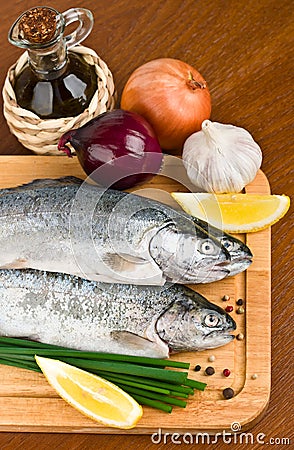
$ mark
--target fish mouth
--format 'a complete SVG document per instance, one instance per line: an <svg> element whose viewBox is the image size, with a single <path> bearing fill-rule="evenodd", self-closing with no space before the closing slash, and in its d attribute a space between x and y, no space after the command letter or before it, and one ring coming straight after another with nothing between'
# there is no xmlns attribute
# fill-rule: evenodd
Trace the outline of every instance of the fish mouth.
<svg viewBox="0 0 294 450"><path fill-rule="evenodd" d="M231 334L230 332L234 331L236 328L237 327L233 328L233 327L224 332L225 331L220 330L215 330L207 334L204 338L204 340L210 339L213 338L220 338L223 340L230 341L234 340L235 336L236 335Z"/></svg>
<svg viewBox="0 0 294 450"><path fill-rule="evenodd" d="M232 259L229 263L227 267L228 267L229 272L228 276L233 276L238 274L241 272L246 270L252 263L253 262L252 257L246 255L246 256L236 258Z"/></svg>
<svg viewBox="0 0 294 450"><path fill-rule="evenodd" d="M213 264L207 267L206 270L208 273L211 272L215 275L217 273L219 273L220 278L222 276L223 278L227 276L231 273L231 261L225 260L227 261L216 262Z"/></svg>
<svg viewBox="0 0 294 450"><path fill-rule="evenodd" d="M209 283L214 281L218 281L225 278L231 274L230 269L228 266L229 262L222 262L211 265L207 265L203 267L195 273L195 267L192 267L180 276L178 278L175 282L182 283L196 283L194 284L203 283ZM172 280L175 281L175 278Z"/></svg>
<svg viewBox="0 0 294 450"><path fill-rule="evenodd" d="M210 268L213 270L218 270L224 268L224 270L225 270L229 271L229 267L232 263L232 261L230 260L225 260L223 261L217 262Z"/></svg>

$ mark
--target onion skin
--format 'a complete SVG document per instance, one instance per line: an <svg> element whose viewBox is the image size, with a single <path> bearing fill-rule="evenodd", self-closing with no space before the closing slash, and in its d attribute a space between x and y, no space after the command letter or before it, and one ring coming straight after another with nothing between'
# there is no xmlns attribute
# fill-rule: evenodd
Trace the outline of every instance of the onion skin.
<svg viewBox="0 0 294 450"><path fill-rule="evenodd" d="M121 100L121 108L139 113L152 125L162 148L167 151L181 150L186 139L193 133L200 130L203 121L210 118L211 110L211 96L206 82L202 76L195 68L180 60L169 58L160 58L148 62L137 68L130 76L123 90Z"/></svg>
<svg viewBox="0 0 294 450"><path fill-rule="evenodd" d="M156 136L152 127L143 117L133 112L118 109L99 115L79 128L68 131L59 139L58 149L65 152L68 156L72 156L70 145L75 151L82 167L88 176L103 187L118 189L127 189L147 181L159 172L162 165L163 155Z"/></svg>

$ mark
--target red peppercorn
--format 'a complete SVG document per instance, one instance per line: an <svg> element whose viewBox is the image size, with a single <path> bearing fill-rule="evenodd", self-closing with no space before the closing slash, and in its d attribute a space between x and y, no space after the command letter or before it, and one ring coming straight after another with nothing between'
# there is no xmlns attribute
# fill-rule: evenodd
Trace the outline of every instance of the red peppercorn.
<svg viewBox="0 0 294 450"><path fill-rule="evenodd" d="M229 369L225 369L223 370L223 374L225 377L229 377L231 373Z"/></svg>
<svg viewBox="0 0 294 450"><path fill-rule="evenodd" d="M227 312L232 312L233 310L233 306L229 305L225 308L226 313Z"/></svg>

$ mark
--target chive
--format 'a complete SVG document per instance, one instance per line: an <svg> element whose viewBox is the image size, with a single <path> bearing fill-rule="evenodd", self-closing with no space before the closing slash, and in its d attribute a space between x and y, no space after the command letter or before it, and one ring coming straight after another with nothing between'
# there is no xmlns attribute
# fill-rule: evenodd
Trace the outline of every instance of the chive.
<svg viewBox="0 0 294 450"><path fill-rule="evenodd" d="M29 365L31 364L35 364L34 360L32 359L28 359L30 360L20 358L17 356L18 357L14 357L14 355L0 355L0 358L4 360L7 360L12 361L16 363L20 363Z"/></svg>
<svg viewBox="0 0 294 450"><path fill-rule="evenodd" d="M194 389L204 390L207 384L189 379L188 372L169 370L165 367L189 369L190 364L167 359L163 359L97 352L87 352L70 349L50 344L41 343L24 339L0 337L0 364L41 372L35 360L35 354L56 359L96 374L112 382L130 394L141 404L159 409L170 413L173 405L185 407L187 402L180 398L187 399L189 395L194 394Z"/></svg>
<svg viewBox="0 0 294 450"><path fill-rule="evenodd" d="M29 370L34 371L41 373L42 372L40 368L39 368L36 363L34 367L33 364L29 364L26 362L19 361L18 359L8 359L0 358L0 364L8 366L17 367L17 368ZM139 396L137 400L134 395L132 395L140 404L145 405L168 412L171 412L172 410L171 406L163 403L156 400L152 400L152 399ZM149 391L139 390L142 392L147 392ZM126 389L122 387L123 390L127 391Z"/></svg>
<svg viewBox="0 0 294 450"><path fill-rule="evenodd" d="M159 380L167 381L178 384L185 384L187 377L187 373L183 372L152 367L143 367L140 365L129 363L125 363L121 361L102 361L78 358L68 357L68 354L75 354L77 353L66 352L67 357L64 357L64 352L59 350L60 354L58 359L81 368L88 369L95 369L121 373L127 373L142 377L155 378ZM41 350L29 348L24 351L20 348L2 347L0 351L0 356L4 357L10 355L23 357L37 354L40 356L48 356L48 350ZM59 355L49 355L52 357Z"/></svg>
<svg viewBox="0 0 294 450"><path fill-rule="evenodd" d="M152 394L152 397L151 394L147 391L142 390L144 389L132 388L134 387L125 386L122 384L118 384L119 387L124 390L131 394L135 394L145 396L143 397L149 398L163 402L169 404L185 408L187 403L186 402L176 398L165 395L156 394Z"/></svg>
<svg viewBox="0 0 294 450"><path fill-rule="evenodd" d="M189 394L187 394L177 391L170 391L170 395L173 396L177 397L186 398L186 400L189 396ZM194 395L194 390L193 393Z"/></svg>
<svg viewBox="0 0 294 450"><path fill-rule="evenodd" d="M194 380L187 378L185 382L183 383L186 387L187 386L203 391L204 391L207 385L208 384L204 383Z"/></svg>
<svg viewBox="0 0 294 450"><path fill-rule="evenodd" d="M22 362L18 360L14 359L8 359L0 358L0 364L24 369L29 370L35 371L37 372L41 372L41 370L37 365L29 364L26 362Z"/></svg>
<svg viewBox="0 0 294 450"><path fill-rule="evenodd" d="M9 352L2 352L2 350L0 347L0 357L7 358L14 358L19 360L22 361L22 360L34 362L35 360L33 355L20 354L16 354Z"/></svg>
<svg viewBox="0 0 294 450"><path fill-rule="evenodd" d="M179 384L183 383L187 376L186 372L178 372L170 370L166 370L156 367L143 367L138 364L126 363L119 361L104 361L87 359L83 359L77 350L67 350L66 352L63 350L50 350L46 349L42 350L34 348L25 348L5 347L5 346L1 348L1 354L25 355L33 355L37 354L40 356L47 356L51 358L57 358L70 364L76 365L80 364L84 368L103 368L107 371L111 370L126 373L132 373L139 376L143 376L145 375L151 378L166 379L173 380L176 384L180 379ZM74 357L78 355L78 359Z"/></svg>
<svg viewBox="0 0 294 450"><path fill-rule="evenodd" d="M36 341L32 341L24 338L20 339L21 338L12 338L8 337L0 336L0 345L13 345L21 347L45 348L54 348L58 347L51 344L49 344L41 343Z"/></svg>
<svg viewBox="0 0 294 450"><path fill-rule="evenodd" d="M150 367L143 368L134 364L125 364L121 362L95 361L71 358L59 358L63 361L82 368L95 369L109 372L110 371L118 372L120 374L132 374L144 378L143 375L147 375L148 377L163 380L168 380L174 383L183 384L203 390L206 385L202 383L192 380L188 380L186 372L179 372L170 370L166 370ZM23 360L34 361L34 356L30 355L18 354L12 353L11 348L2 348L0 351L0 357L4 358L11 357L16 357L19 361ZM43 351L37 352L40 356L43 356ZM180 390L184 390L185 386L179 386ZM192 393L189 389L185 392Z"/></svg>
<svg viewBox="0 0 294 450"><path fill-rule="evenodd" d="M165 383L167 382L157 380L153 378L140 377L140 383L147 384L151 386L155 386L161 388L169 390L177 390L186 394L194 394L194 390L190 387L186 386L177 385L173 383ZM121 373L114 374L112 375L118 377L123 380L136 381L134 382L138 381L138 377L134 375L125 374ZM110 372L106 372L102 370L99 370L99 373L101 373L101 376L105 376Z"/></svg>
<svg viewBox="0 0 294 450"><path fill-rule="evenodd" d="M130 381L126 379L122 379L119 377L113 376L108 374L104 377L115 384L123 384L127 386L141 388L139 389L144 389L149 391L156 392L161 394L170 395L170 391L165 389L160 388L143 384L139 382ZM97 371L97 375L101 376L103 375L99 375L99 371Z"/></svg>
<svg viewBox="0 0 294 450"><path fill-rule="evenodd" d="M164 403L157 400L153 400L137 394L133 394L132 396L136 401L142 405L150 406L151 407L162 410L162 411L170 413L172 412L172 406Z"/></svg>
<svg viewBox="0 0 294 450"><path fill-rule="evenodd" d="M69 358L61 358L61 360L75 366L86 369L94 369L126 374L126 373L138 376L144 377L154 378L159 380L163 380L178 384L185 384L187 377L187 372L182 372L170 370L164 370L160 368L148 367L143 367L139 365L114 361L113 362L107 361L100 361L84 360L77 358ZM40 356L42 356L42 352L39 352Z"/></svg>
<svg viewBox="0 0 294 450"><path fill-rule="evenodd" d="M155 399L162 400L166 398L167 403L172 403L176 405L184 407L186 403L179 400L168 397L171 392L167 390L154 387L138 383L132 382L127 381L129 380L122 380L117 377L109 375L109 373L106 373L106 379L107 379L122 387L127 392L131 391L129 387L139 388L136 392L140 394L142 390L145 396L147 396L145 391L153 390L159 394L165 394L167 397L160 396L156 397L153 392L149 394ZM37 364L33 362L21 361L19 359L11 358L3 359L0 359L0 363L30 370L41 372ZM174 395L178 394L176 391ZM185 398L189 397L187 394ZM167 401L168 399L171 401Z"/></svg>
<svg viewBox="0 0 294 450"><path fill-rule="evenodd" d="M156 379L185 385L180 387L180 392L188 387L204 391L206 384L187 378L187 373L169 370L165 370L149 367L144 368L138 365L114 361L113 362L107 361L95 361L71 358L66 358L62 357L59 359L76 366L87 369L93 369L118 372L120 374L132 374L136 376L154 378ZM5 358L11 356L16 357L20 360L34 361L34 354L37 353L41 356L44 356L45 351L36 349L29 349L29 354L24 354L23 349L7 347L2 347L0 350L0 357ZM160 387L169 389L171 387L161 385ZM192 394L191 390L187 390L186 392Z"/></svg>
<svg viewBox="0 0 294 450"><path fill-rule="evenodd" d="M95 369L105 371L112 371L120 374L129 374L145 378L145 377L157 379L163 381L168 381L171 383L183 384L180 390L186 387L195 388L203 391L207 385L198 381L187 378L187 373L151 367L141 367L143 366L128 363L124 363L121 361L114 361L86 360L79 358L63 357L64 354L71 354L76 355L78 351L64 351L58 350L61 360L85 369ZM48 349L40 350L33 348L27 348L25 349L5 346L0 348L0 357L5 358L9 357L11 355L21 360L34 361L34 356L37 352L41 356L48 356ZM160 387L169 389L171 386L157 386ZM49 356L58 356L49 354Z"/></svg>
<svg viewBox="0 0 294 450"><path fill-rule="evenodd" d="M138 364L159 366L189 369L191 364L189 363L167 359L163 359L147 357L142 357L130 355L115 354L109 353L74 350L50 344L46 344L22 339L4 337L0 337L0 344L25 347L21 349L13 349L18 353L23 353L34 354L34 349L42 350L44 356L53 357L63 356L70 357L78 357L86 359L98 359L118 361L129 362L133 362Z"/></svg>
<svg viewBox="0 0 294 450"><path fill-rule="evenodd" d="M152 379L141 377L138 381L138 377L126 374L114 374L109 375L109 372L101 371L96 369L95 373L104 378L108 379L108 377L115 377L116 380L121 382L125 381L133 381L134 383L139 382L150 387L156 387L166 389L172 395L184 398L188 398L189 395L193 395L194 391L192 388L184 386L180 386L170 383L166 383Z"/></svg>

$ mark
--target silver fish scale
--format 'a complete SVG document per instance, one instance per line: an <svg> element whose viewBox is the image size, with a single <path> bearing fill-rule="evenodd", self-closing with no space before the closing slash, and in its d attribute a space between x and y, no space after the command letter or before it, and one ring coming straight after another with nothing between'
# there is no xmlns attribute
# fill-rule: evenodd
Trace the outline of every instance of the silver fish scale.
<svg viewBox="0 0 294 450"><path fill-rule="evenodd" d="M98 283L65 274L28 270L0 270L0 335L16 337L25 337L71 348L158 357L166 357L168 353L168 344L178 333L180 341L184 343L183 351L193 346L197 349L209 344L204 334L210 334L212 329L204 330L202 314L218 314L222 322L219 331L221 338L219 342L213 337L213 346L222 345L233 338L227 336L225 332L233 327L233 321L221 308L209 302L199 294L184 286L172 285L167 289L153 287L119 284ZM160 324L160 334L154 324L159 319ZM164 341L161 340L161 333L164 333ZM196 316L198 325L194 323ZM148 331L148 340L142 338L146 337Z"/></svg>
<svg viewBox="0 0 294 450"><path fill-rule="evenodd" d="M147 200L136 196L130 196L124 193L109 190L104 193L103 189L84 184L81 191L82 201L76 201L76 196L82 181L73 179L73 184L63 186L63 181L56 180L56 186L44 183L45 189L42 185L42 181L33 183L15 190L2 190L0 197L0 217L5 218L6 226L0 228L0 232L3 237L20 232L21 234L38 229L46 231L52 230L68 237L69 229L69 218L72 213L72 225L77 238L79 233L83 233L85 222L92 218L91 232L94 239L101 240L106 240L105 232L110 229L111 233L121 237L121 231L124 231L124 238L131 246L139 243L146 229L154 227L167 220L172 212L167 208L166 212L164 205L156 204L156 209L150 207ZM121 224L120 230L110 227L113 222L116 226ZM122 201L127 195L127 202Z"/></svg>
<svg viewBox="0 0 294 450"><path fill-rule="evenodd" d="M19 188L0 190L0 217L2 221L0 228L0 245L2 249L0 256L0 268L22 268L29 267L37 269L76 274L101 281L112 281L131 282L132 268L142 261L151 260L149 252L150 231L153 235L168 220L169 210L163 205L155 203L155 206L146 199L114 190L106 190L84 183L79 179L66 178L57 180L37 180ZM155 273L158 281L161 276L160 271L149 265L146 273L145 268L137 267L138 273L135 277L135 282L140 278L144 280L145 272L148 282ZM130 261L129 256L135 259Z"/></svg>
<svg viewBox="0 0 294 450"><path fill-rule="evenodd" d="M44 313L57 315L60 323L70 320L83 320L86 316L92 322L99 322L99 327L113 329L113 324L117 321L117 328L137 332L139 323L144 329L144 324L149 323L151 318L171 302L171 298L175 298L176 291L172 295L168 291L132 285L112 285L97 283L63 274L52 274L44 272L24 270L20 271L0 270L0 278L1 304L3 309L4 298L8 310L14 311L16 305L20 309L24 319L33 317L37 320L36 308L41 308ZM19 292L18 298L13 300L12 292Z"/></svg>
<svg viewBox="0 0 294 450"><path fill-rule="evenodd" d="M115 285L109 290L103 290L103 286L88 281L65 275L23 270L7 271L3 269L0 273L0 334L22 337L28 337L46 342L71 348L124 353L126 345L111 339L111 332L129 332L143 337L146 329L153 318L161 312L164 306L169 304L171 300L164 292L159 296L154 294L151 289L141 289L135 286Z"/></svg>
<svg viewBox="0 0 294 450"><path fill-rule="evenodd" d="M158 227L169 220L181 216L178 212L160 203L140 196L119 191L101 189L90 185L84 184L80 190L74 188L77 194L71 212L78 215L81 220L83 217L83 210L88 214L90 212L93 223L93 237L98 230L101 224L114 224L116 228L121 224L124 226L124 236L129 242L133 242L136 237L136 233L140 236L149 228ZM183 212L182 216L188 217Z"/></svg>
<svg viewBox="0 0 294 450"><path fill-rule="evenodd" d="M29 233L29 235L36 230L44 231L44 237L46 237L46 230L54 229L54 230L68 234L68 231L62 227L57 228L58 224L67 222L71 208L72 199L72 195L67 187L62 189L51 189L46 192L37 190L35 191L25 191L20 194L17 192L6 195L2 194L0 197L0 214L1 220L5 220L5 226L0 227L0 237L10 236Z"/></svg>

